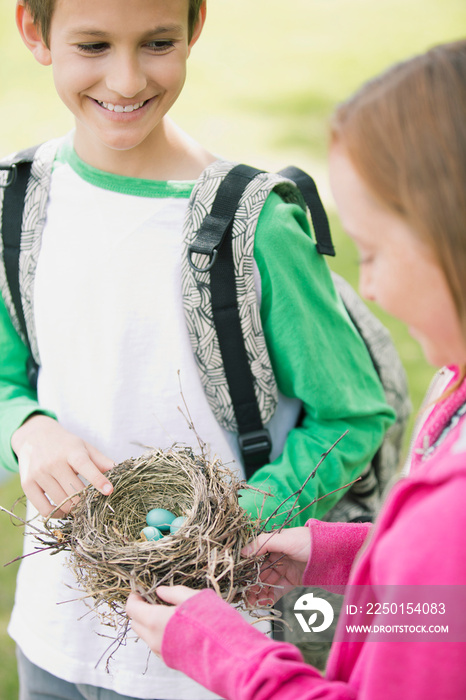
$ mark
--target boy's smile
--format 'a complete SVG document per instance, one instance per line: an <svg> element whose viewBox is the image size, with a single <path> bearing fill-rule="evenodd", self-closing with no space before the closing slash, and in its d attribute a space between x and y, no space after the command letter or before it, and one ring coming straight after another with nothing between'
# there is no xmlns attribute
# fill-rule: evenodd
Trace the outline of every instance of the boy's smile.
<svg viewBox="0 0 466 700"><path fill-rule="evenodd" d="M120 105L116 105L109 103L97 101L99 105L106 109L110 111L114 111L118 113L127 112L132 112L137 110L144 106L148 102L141 102L134 105L125 105L127 106Z"/></svg>
<svg viewBox="0 0 466 700"><path fill-rule="evenodd" d="M135 169L134 164L141 168L141 159L149 158L154 151L164 151L164 143L167 139L164 118L178 97L185 83L187 58L201 31L204 17L203 12L189 42L188 0L90 0L58 0L53 14L48 47L41 40L33 49L34 56L43 64L51 64L57 91L61 99L74 115L76 124L75 147L79 156L91 165L101 169L131 175Z"/></svg>

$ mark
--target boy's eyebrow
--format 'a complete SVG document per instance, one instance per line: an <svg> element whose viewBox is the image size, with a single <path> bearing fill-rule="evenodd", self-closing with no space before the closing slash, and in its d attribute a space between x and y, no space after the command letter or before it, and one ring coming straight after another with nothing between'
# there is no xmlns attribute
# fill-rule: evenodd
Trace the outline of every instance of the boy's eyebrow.
<svg viewBox="0 0 466 700"><path fill-rule="evenodd" d="M84 36L101 39L107 38L110 33L105 31L86 27L74 29L68 34L71 39ZM183 29L182 25L172 24L173 25L162 26L158 26L144 33L144 37L150 37L181 33Z"/></svg>

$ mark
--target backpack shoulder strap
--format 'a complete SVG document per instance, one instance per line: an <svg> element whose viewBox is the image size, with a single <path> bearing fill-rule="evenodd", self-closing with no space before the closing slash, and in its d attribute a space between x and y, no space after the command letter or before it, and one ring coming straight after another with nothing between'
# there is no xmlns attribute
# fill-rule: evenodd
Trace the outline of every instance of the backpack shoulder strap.
<svg viewBox="0 0 466 700"><path fill-rule="evenodd" d="M30 357L28 361L28 376L31 384L35 389L39 361L33 311L33 285L43 226L53 161L60 139L19 152L0 164L0 221L1 225L0 248L0 289L14 326L22 339L30 350Z"/></svg>
<svg viewBox="0 0 466 700"><path fill-rule="evenodd" d="M246 187L261 171L246 165L239 164L231 168L220 182L210 211L205 217L200 226L193 241L188 246L188 255L189 263L194 270L198 272L208 271L213 269L220 249L232 224L240 201ZM201 268L194 263L193 257L196 253L207 257Z"/></svg>
<svg viewBox="0 0 466 700"><path fill-rule="evenodd" d="M254 382L244 340L237 300L237 290L231 230L235 215L246 186L252 181L259 171L246 165L237 165L230 170L219 186L210 214L206 216L194 241L188 248L191 257L194 252L207 255L209 261L207 266L210 276L210 286L212 313L227 383L239 432L239 444L246 470L266 463L269 459L271 444L270 435L263 425L254 389ZM190 256L190 264L194 265Z"/></svg>
<svg viewBox="0 0 466 700"><path fill-rule="evenodd" d="M329 256L335 256L335 251L332 240L327 216L319 195L315 182L309 174L295 166L289 166L279 171L279 174L294 182L300 190L311 216L316 242L316 247L319 253Z"/></svg>
<svg viewBox="0 0 466 700"><path fill-rule="evenodd" d="M185 291L184 298L190 307L188 314L191 340L209 402L222 426L238 431L239 444L248 479L256 468L269 460L271 446L270 435L264 427L263 416L258 401L248 351L241 322L250 324L251 319L241 315L241 307L250 313L252 298L244 304L238 297L242 287L237 265L238 253L244 261L246 228L241 225L233 237L233 224L246 189L261 171L246 165L224 164L220 170L214 167L210 173L204 175L191 200L193 214L200 204L208 210L196 231L192 229L186 242L189 277L183 276L184 286L196 286L198 291L207 290L209 295L201 294L194 297L205 303L193 309L193 296ZM264 403L273 414L277 399L277 390L274 386L273 394ZM212 386L209 380L216 375L225 384ZM203 347L214 352L208 356L199 349ZM205 340L210 337L214 348L205 345ZM263 361L270 362L267 356L263 352Z"/></svg>

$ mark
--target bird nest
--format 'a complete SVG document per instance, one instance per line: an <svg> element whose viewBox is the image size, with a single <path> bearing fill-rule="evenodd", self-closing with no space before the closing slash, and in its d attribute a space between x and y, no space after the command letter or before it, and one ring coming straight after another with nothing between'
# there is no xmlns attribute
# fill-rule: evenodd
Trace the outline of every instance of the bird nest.
<svg viewBox="0 0 466 700"><path fill-rule="evenodd" d="M148 601L163 603L156 595L157 586L182 584L197 589L212 588L225 600L248 609L246 594L250 587L257 584L261 558L240 556L242 547L254 538L261 527L238 504L238 490L247 485L218 461L211 462L187 448L173 448L167 451L153 450L139 458L126 460L106 474L115 489L109 496L102 495L93 487L86 487L66 519L45 521L46 536L36 535L45 549L70 551L69 563L80 588L91 601L102 622L116 626L126 619L124 608L129 593L136 591ZM186 519L180 530L157 541L143 541L139 535L146 524L146 515L152 508L162 508Z"/></svg>

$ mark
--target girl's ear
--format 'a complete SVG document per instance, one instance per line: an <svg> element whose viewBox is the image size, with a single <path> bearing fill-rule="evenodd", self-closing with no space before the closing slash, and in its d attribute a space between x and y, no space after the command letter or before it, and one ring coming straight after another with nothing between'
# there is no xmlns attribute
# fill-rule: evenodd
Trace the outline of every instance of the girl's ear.
<svg viewBox="0 0 466 700"><path fill-rule="evenodd" d="M194 27L193 32L189 44L189 52L194 45L198 39L202 31L205 22L206 16L206 0L204 0L199 10L198 18Z"/></svg>
<svg viewBox="0 0 466 700"><path fill-rule="evenodd" d="M52 63L51 53L44 41L40 30L34 21L28 8L24 5L23 0L18 0L16 7L16 23L20 34L25 44L29 49L40 64L47 66Z"/></svg>

